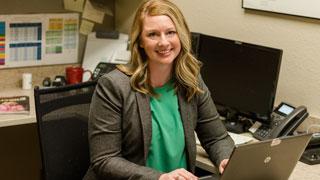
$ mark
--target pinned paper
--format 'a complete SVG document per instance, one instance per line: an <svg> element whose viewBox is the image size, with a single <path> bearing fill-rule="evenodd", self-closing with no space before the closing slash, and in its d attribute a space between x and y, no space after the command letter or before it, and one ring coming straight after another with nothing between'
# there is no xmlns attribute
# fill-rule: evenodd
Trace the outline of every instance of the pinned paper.
<svg viewBox="0 0 320 180"><path fill-rule="evenodd" d="M81 24L80 29L80 33L86 35L90 34L92 31L94 24L93 22L88 21L84 19L83 18Z"/></svg>
<svg viewBox="0 0 320 180"><path fill-rule="evenodd" d="M87 19L101 24L102 23L103 23L104 16L105 12L102 10L93 6L89 0L87 0L85 4L83 15L84 16L82 17Z"/></svg>
<svg viewBox="0 0 320 180"><path fill-rule="evenodd" d="M104 3L105 2L100 0L99 2L98 0L94 1L92 0L91 3L93 6L94 7L98 10L103 11L106 15L113 16L113 12L110 7L109 7Z"/></svg>
<svg viewBox="0 0 320 180"><path fill-rule="evenodd" d="M74 11L81 12L83 11L84 3L85 0L64 0L64 7L67 11L68 10Z"/></svg>

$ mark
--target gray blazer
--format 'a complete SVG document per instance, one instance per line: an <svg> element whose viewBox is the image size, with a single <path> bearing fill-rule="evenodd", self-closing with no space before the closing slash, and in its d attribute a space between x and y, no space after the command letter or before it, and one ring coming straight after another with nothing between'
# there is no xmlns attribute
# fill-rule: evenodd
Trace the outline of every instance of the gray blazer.
<svg viewBox="0 0 320 180"><path fill-rule="evenodd" d="M118 70L114 70L99 79L92 101L89 118L89 137L91 164L84 179L88 180L127 179L138 179L153 180L158 179L162 173L145 166L151 141L152 127L150 104L150 97L146 95L133 90L130 85L130 77L126 75ZM218 114L211 98L210 93L200 77L200 86L205 93L197 95L188 103L184 91L177 91L180 112L184 129L188 169L189 171L194 172L195 168L196 154L196 143L194 133L196 131L198 138L214 164L219 164L224 159L229 157L234 146L233 142L219 118Z"/></svg>

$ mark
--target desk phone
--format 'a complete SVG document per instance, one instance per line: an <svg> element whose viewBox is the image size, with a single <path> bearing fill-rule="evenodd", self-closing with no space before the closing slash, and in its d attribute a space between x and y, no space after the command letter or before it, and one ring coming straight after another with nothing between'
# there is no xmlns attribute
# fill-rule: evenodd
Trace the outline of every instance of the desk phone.
<svg viewBox="0 0 320 180"><path fill-rule="evenodd" d="M116 68L116 64L113 64L105 62L100 62L96 67L93 73L93 80L96 80L104 74L109 72Z"/></svg>
<svg viewBox="0 0 320 180"><path fill-rule="evenodd" d="M275 109L272 113L271 116L271 121L270 125L263 125L256 130L253 134L253 135L256 139L261 140L272 139L277 137L289 135L293 133L293 132L308 116L307 108L304 106L295 107L287 103L283 102L282 101Z"/></svg>

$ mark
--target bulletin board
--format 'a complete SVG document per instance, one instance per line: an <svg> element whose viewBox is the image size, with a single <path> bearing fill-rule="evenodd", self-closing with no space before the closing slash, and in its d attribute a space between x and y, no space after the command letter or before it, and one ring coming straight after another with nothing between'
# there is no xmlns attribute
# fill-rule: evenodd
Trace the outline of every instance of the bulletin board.
<svg viewBox="0 0 320 180"><path fill-rule="evenodd" d="M29 66L48 65L55 64L76 63L78 60L79 28L79 14L75 13L63 13L59 14L34 14L12 15L0 15L0 69L5 68Z"/></svg>
<svg viewBox="0 0 320 180"><path fill-rule="evenodd" d="M260 10L274 12L292 15L314 18L320 19L320 0L242 0L242 7L244 8Z"/></svg>

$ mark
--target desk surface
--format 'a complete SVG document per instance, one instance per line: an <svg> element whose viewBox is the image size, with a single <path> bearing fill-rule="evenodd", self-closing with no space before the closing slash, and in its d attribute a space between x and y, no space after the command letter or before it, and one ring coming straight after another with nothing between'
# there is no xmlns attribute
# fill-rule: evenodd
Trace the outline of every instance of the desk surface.
<svg viewBox="0 0 320 180"><path fill-rule="evenodd" d="M299 161L298 162L289 179L290 180L300 180L304 179L311 180L319 180L320 178L320 164L314 165L308 165ZM197 155L196 166L210 172L215 173L216 173L216 170L214 166L210 160L209 161L208 156L204 150L201 146L197 145Z"/></svg>
<svg viewBox="0 0 320 180"><path fill-rule="evenodd" d="M27 115L25 114L22 115L18 114L0 115L0 127L12 126L17 125L32 123L35 123L36 121L35 109L33 93L33 88L32 90L12 89L7 89L5 90L1 90L0 92L0 96L7 97L12 96L16 96L25 95L30 97L30 114Z"/></svg>
<svg viewBox="0 0 320 180"><path fill-rule="evenodd" d="M11 96L26 95L30 97L30 114L28 115L19 115L15 114L7 115L0 115L0 127L12 126L17 125L32 123L36 122L35 108L33 94L33 90L11 89L6 89L8 90L0 91L0 96ZM320 178L320 164L316 165L308 165L301 162L298 162L294 170L289 179L290 180L299 180L303 179L314 180L319 180ZM197 145L197 157L196 166L203 169L213 173L216 173L216 169L214 167L212 163L208 158L207 154L206 153L201 146Z"/></svg>

